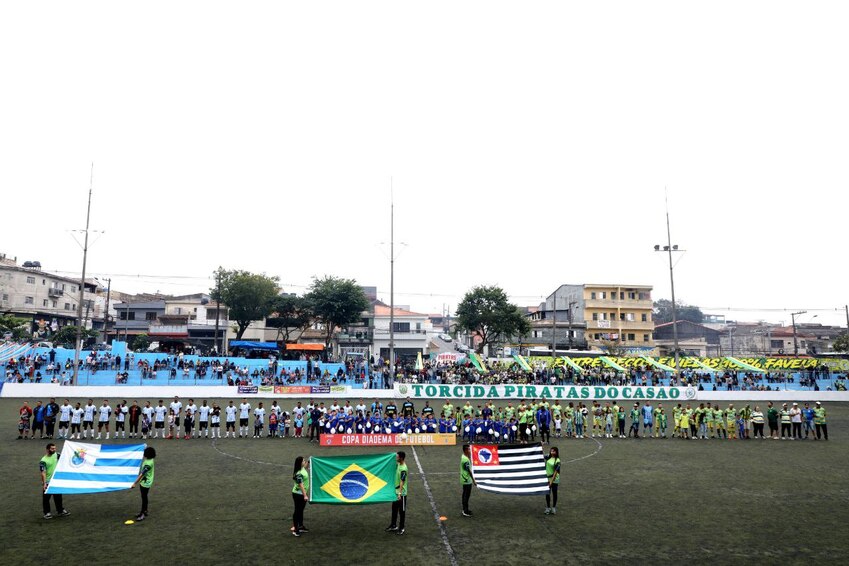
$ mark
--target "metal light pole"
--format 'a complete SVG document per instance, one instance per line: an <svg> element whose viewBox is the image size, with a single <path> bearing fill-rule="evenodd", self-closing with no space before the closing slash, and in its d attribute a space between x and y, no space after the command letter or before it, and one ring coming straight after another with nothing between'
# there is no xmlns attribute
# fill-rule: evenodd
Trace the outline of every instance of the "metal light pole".
<svg viewBox="0 0 849 566"><path fill-rule="evenodd" d="M79 364L82 342L83 307L87 256L91 201L93 182L93 162L91 166L90 187L88 198L87 213L83 252L83 260L77 314L77 328L75 344L74 366L73 370L72 385L78 385L78 376Z"/></svg>
<svg viewBox="0 0 849 566"><path fill-rule="evenodd" d="M667 234L668 240L666 246L654 245L654 251L659 252L663 252L668 253L670 277L672 304L673 339L674 343L674 356L676 372L680 371L678 338L677 325L677 311L675 295L674 278L672 255L673 252L682 252L685 250L679 250L678 245L671 244L671 236L669 215L667 203L666 216Z"/></svg>
<svg viewBox="0 0 849 566"><path fill-rule="evenodd" d="M552 313L552 359L556 358L556 295L556 289L553 295Z"/></svg>
<svg viewBox="0 0 849 566"><path fill-rule="evenodd" d="M394 264L395 260L394 249L394 199L393 180L391 176L390 181L391 199L390 216L390 312L389 345L389 352L390 386L394 384L395 370L394 343Z"/></svg>
<svg viewBox="0 0 849 566"><path fill-rule="evenodd" d="M797 329L795 320L795 316L804 314L808 311L800 311L791 313L791 318L793 331L794 351L794 357L798 357L798 350Z"/></svg>
<svg viewBox="0 0 849 566"><path fill-rule="evenodd" d="M568 320L568 345L570 351L573 345L572 334L572 307L578 303L575 301L570 301L568 304L567 318Z"/></svg>

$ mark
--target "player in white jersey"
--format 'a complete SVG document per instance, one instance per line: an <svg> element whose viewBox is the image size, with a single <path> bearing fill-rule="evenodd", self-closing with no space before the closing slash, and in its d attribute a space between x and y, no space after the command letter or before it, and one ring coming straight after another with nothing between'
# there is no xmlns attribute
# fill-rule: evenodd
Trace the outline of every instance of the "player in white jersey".
<svg viewBox="0 0 849 566"><path fill-rule="evenodd" d="M198 420L197 419L198 408L195 404L193 399L189 399L189 403L186 407L186 414L188 415L190 410L193 418L193 424L191 430L191 437L194 438L195 436L194 421Z"/></svg>
<svg viewBox="0 0 849 566"><path fill-rule="evenodd" d="M173 423L177 430L179 437L180 422L180 418L182 413L183 403L179 401L179 397L175 395L174 401L170 403L169 408L173 412L174 418ZM170 419L169 422L170 425Z"/></svg>
<svg viewBox="0 0 849 566"><path fill-rule="evenodd" d="M64 404L60 406L59 413L58 438L66 439L68 434L68 430L70 426L71 414L73 407L66 398Z"/></svg>
<svg viewBox="0 0 849 566"><path fill-rule="evenodd" d="M264 403L260 402L254 412L255 421L254 426L254 434L253 438L262 438L263 429L266 410L263 408L263 404Z"/></svg>
<svg viewBox="0 0 849 566"><path fill-rule="evenodd" d="M165 424L168 413L168 408L163 405L163 401L159 399L159 404L154 409L154 427L153 438L158 438L160 432L161 430L163 438L165 438Z"/></svg>
<svg viewBox="0 0 849 566"><path fill-rule="evenodd" d="M244 398L242 402L239 406L239 436L240 438L244 436L247 437L248 430L251 406Z"/></svg>
<svg viewBox="0 0 849 566"><path fill-rule="evenodd" d="M236 430L236 421L237 409L234 405L232 399L225 408L226 422L226 426L225 437L229 437L232 433L232 437L235 438Z"/></svg>
<svg viewBox="0 0 849 566"><path fill-rule="evenodd" d="M306 410L301 404L301 402L298 402L296 406L292 408L292 417L294 418L298 418L303 419Z"/></svg>
<svg viewBox="0 0 849 566"><path fill-rule="evenodd" d="M197 410L199 426L198 433L198 439L202 436L208 437L209 433L209 419L211 408L207 405L207 401L205 399Z"/></svg>
<svg viewBox="0 0 849 566"><path fill-rule="evenodd" d="M142 422L141 424L142 436L143 440L152 435L151 429L153 428L154 414L154 409L148 400L145 405L141 410L141 417Z"/></svg>
<svg viewBox="0 0 849 566"><path fill-rule="evenodd" d="M78 402L75 407L71 412L71 439L80 439L80 433L81 423L85 411Z"/></svg>
<svg viewBox="0 0 849 566"><path fill-rule="evenodd" d="M221 410L219 406L215 402L209 414L212 430L212 434L211 432L213 438L221 438L220 432Z"/></svg>
<svg viewBox="0 0 849 566"><path fill-rule="evenodd" d="M121 438L126 438L125 425L127 415L129 411L125 401L117 405L115 409L116 426L115 427L115 438L118 438L119 432L120 431Z"/></svg>
<svg viewBox="0 0 849 566"><path fill-rule="evenodd" d="M112 408L108 405L108 400L105 399L102 406L98 410L99 415L98 420L98 430L97 439L101 439L101 430L105 427L107 441L109 438L109 423L112 412Z"/></svg>
<svg viewBox="0 0 849 566"><path fill-rule="evenodd" d="M83 438L88 438L90 433L91 437L94 438L94 417L97 411L97 407L93 404L93 400L89 399L88 403L84 408L84 413L82 426L83 430Z"/></svg>
<svg viewBox="0 0 849 566"><path fill-rule="evenodd" d="M362 415L364 416L366 412L366 404L365 404L363 399L360 399L360 403L356 405L355 410L357 415Z"/></svg>

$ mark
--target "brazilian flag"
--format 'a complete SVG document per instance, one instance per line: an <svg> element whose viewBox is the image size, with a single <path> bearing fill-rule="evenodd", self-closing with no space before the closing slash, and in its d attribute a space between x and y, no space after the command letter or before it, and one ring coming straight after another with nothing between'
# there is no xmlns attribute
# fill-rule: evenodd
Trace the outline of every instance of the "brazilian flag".
<svg viewBox="0 0 849 566"><path fill-rule="evenodd" d="M396 453L367 455L322 457L312 457L310 471L310 504L362 504L394 502L397 498L395 490Z"/></svg>

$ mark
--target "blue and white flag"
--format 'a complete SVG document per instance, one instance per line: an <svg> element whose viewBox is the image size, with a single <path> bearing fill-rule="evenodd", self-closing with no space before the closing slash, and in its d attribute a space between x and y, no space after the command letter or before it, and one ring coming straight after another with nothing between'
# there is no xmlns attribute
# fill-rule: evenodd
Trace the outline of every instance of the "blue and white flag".
<svg viewBox="0 0 849 566"><path fill-rule="evenodd" d="M71 494L103 492L130 489L138 476L142 462L145 444L122 445L102 445L65 441L54 475L48 483L47 494Z"/></svg>

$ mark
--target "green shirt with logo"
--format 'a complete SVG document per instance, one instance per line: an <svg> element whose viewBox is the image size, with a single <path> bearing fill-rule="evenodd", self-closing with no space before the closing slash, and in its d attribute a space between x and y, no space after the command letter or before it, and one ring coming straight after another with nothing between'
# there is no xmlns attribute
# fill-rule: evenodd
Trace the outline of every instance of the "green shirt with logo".
<svg viewBox="0 0 849 566"><path fill-rule="evenodd" d="M306 497L309 492L309 474L305 468L300 468L302 469L295 473L293 478L294 482L292 493L296 494L301 493ZM303 483L304 492L302 493L301 490L300 484Z"/></svg>
<svg viewBox="0 0 849 566"><path fill-rule="evenodd" d="M40 463L40 471L44 472L46 481L47 483L51 480L58 462L59 454L55 453L51 455L46 455L41 458Z"/></svg>
<svg viewBox="0 0 849 566"><path fill-rule="evenodd" d="M408 488L408 468L406 464L398 464L397 469L396 467L395 484L396 494L400 494L402 496L407 496ZM403 480L403 488L401 488L401 483Z"/></svg>
<svg viewBox="0 0 849 566"><path fill-rule="evenodd" d="M469 458L464 454L461 456L460 473L460 483L463 485L468 485L473 483L472 478L471 467L471 463Z"/></svg>
<svg viewBox="0 0 849 566"><path fill-rule="evenodd" d="M142 476L139 484L141 487L148 488L152 487L154 480L155 468L155 464L153 459L145 459L142 463L141 472Z"/></svg>
<svg viewBox="0 0 849 566"><path fill-rule="evenodd" d="M550 457L546 461L546 474L553 484L560 484L560 463L561 463L559 458ZM552 477L556 475L556 477Z"/></svg>

